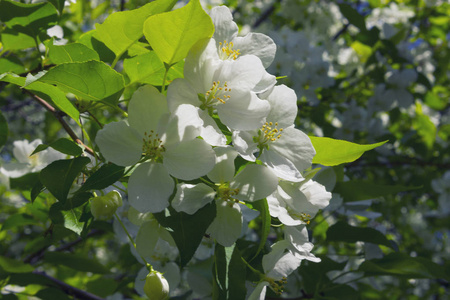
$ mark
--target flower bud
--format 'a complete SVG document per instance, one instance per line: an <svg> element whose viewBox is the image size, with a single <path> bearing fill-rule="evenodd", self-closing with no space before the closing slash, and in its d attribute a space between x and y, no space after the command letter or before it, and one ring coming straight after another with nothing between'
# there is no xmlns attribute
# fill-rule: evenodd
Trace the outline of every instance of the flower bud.
<svg viewBox="0 0 450 300"><path fill-rule="evenodd" d="M118 207L122 206L122 199L120 193L116 191L112 191L107 194L103 196L96 197L90 198L91 204L91 212L95 219L106 220L112 218Z"/></svg>
<svg viewBox="0 0 450 300"><path fill-rule="evenodd" d="M146 276L146 281L144 287L144 291L147 296L150 300L163 300L168 298L169 294L169 285L167 280L163 276L160 272L156 271L152 271Z"/></svg>

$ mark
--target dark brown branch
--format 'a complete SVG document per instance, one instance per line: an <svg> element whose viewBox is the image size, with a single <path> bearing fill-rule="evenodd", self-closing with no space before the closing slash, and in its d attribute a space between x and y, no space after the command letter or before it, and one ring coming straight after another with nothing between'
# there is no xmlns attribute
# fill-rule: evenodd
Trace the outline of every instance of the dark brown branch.
<svg viewBox="0 0 450 300"><path fill-rule="evenodd" d="M47 110L53 114L58 120L65 130L74 141L85 148L86 152L95 157L95 154L93 150L82 142L75 133L70 127L64 119L60 111L57 111L56 109L43 99L36 95L25 89L23 90Z"/></svg>
<svg viewBox="0 0 450 300"><path fill-rule="evenodd" d="M37 271L33 272L33 273L43 277L55 284L58 287L67 294L76 297L76 299L89 300L102 300L104 299L100 297L82 290L72 286L66 283L48 275L44 272L35 272Z"/></svg>

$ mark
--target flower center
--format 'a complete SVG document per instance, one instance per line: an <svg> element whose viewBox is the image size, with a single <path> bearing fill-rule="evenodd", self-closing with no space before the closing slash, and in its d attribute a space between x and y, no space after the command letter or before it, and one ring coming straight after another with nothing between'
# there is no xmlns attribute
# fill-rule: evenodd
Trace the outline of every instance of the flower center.
<svg viewBox="0 0 450 300"><path fill-rule="evenodd" d="M163 144L162 145L162 141L157 133L155 134L153 130L151 130L149 135L146 131L144 134L142 150L143 153L146 158L157 160L162 160L162 153L165 152L165 148Z"/></svg>
<svg viewBox="0 0 450 300"><path fill-rule="evenodd" d="M200 107L202 109L209 109L216 105L217 105L221 103L223 104L227 102L225 101L230 98L230 97L231 96L226 94L232 90L228 86L226 81L222 85L220 81L214 81L212 87L204 94L198 94L198 97L202 104Z"/></svg>
<svg viewBox="0 0 450 300"><path fill-rule="evenodd" d="M238 188L234 189L230 188L228 183L222 183L217 189L217 197L224 201L228 201L230 206L231 206L235 203L240 201L239 200L232 198L235 196L239 193L240 190Z"/></svg>
<svg viewBox="0 0 450 300"><path fill-rule="evenodd" d="M265 148L268 149L270 143L274 142L279 139L282 135L283 128L278 128L278 124L276 121L275 123L271 122L266 122L261 128L258 132L258 135L253 137L253 141L258 144L258 148L261 150Z"/></svg>
<svg viewBox="0 0 450 300"><path fill-rule="evenodd" d="M281 295L284 289L284 286L287 282L287 278L285 277L278 281L275 281L274 279L266 277L264 280L268 282L273 291L278 295Z"/></svg>
<svg viewBox="0 0 450 300"><path fill-rule="evenodd" d="M289 212L292 217L297 218L306 224L310 224L311 216L310 214L304 213L295 213L291 211Z"/></svg>
<svg viewBox="0 0 450 300"><path fill-rule="evenodd" d="M226 40L222 43L219 43L219 51L220 49L219 55L222 60L231 59L236 60L239 55L241 54L239 49L235 50L233 48L234 45L233 42L229 42L229 44Z"/></svg>

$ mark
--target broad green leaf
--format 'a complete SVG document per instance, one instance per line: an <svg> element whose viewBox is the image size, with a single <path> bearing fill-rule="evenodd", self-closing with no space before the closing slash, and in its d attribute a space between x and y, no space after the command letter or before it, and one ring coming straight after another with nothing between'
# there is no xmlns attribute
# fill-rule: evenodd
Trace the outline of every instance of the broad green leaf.
<svg viewBox="0 0 450 300"><path fill-rule="evenodd" d="M23 88L35 94L51 104L55 106L60 110L65 113L74 120L77 124L81 126L79 122L79 112L75 106L70 102L62 91L56 87L49 84L37 81L35 81ZM2 74L0 77L0 81L3 81L15 84L22 87L26 84L26 78L13 76L12 74Z"/></svg>
<svg viewBox="0 0 450 300"><path fill-rule="evenodd" d="M65 4L66 0L48 0L48 2L49 2L55 6L55 7L58 11L60 15L62 14Z"/></svg>
<svg viewBox="0 0 450 300"><path fill-rule="evenodd" d="M0 151L2 148L6 143L8 138L9 132L7 121L1 112L0 113Z"/></svg>
<svg viewBox="0 0 450 300"><path fill-rule="evenodd" d="M369 182L353 180L354 181L342 182L337 183L333 192L339 194L343 197L345 202L365 200L370 199L381 197L388 195L393 195L402 192L422 188L418 187L395 185L385 185L377 184Z"/></svg>
<svg viewBox="0 0 450 300"><path fill-rule="evenodd" d="M242 260L241 254L238 248L234 245L230 247L224 247L216 243L214 259L215 258L214 264L216 287L213 293L213 298L218 300L235 299L245 299L246 291L245 283L246 275L246 267Z"/></svg>
<svg viewBox="0 0 450 300"><path fill-rule="evenodd" d="M130 80L129 85L137 82L160 86L163 82L163 77L166 69L162 61L161 61L153 50L144 54L139 55L129 59L124 59L124 69ZM184 61L180 61L169 68L166 80L167 84L177 78L183 78L183 71Z"/></svg>
<svg viewBox="0 0 450 300"><path fill-rule="evenodd" d="M45 190L45 188L43 184L39 181L38 180L32 188L30 194L30 199L33 204L34 202L41 192Z"/></svg>
<svg viewBox="0 0 450 300"><path fill-rule="evenodd" d="M417 102L416 105L416 115L413 121L413 127L421 137L423 141L429 150L431 150L435 141L437 131L436 127L430 119L430 117L422 112L422 108L421 104Z"/></svg>
<svg viewBox="0 0 450 300"><path fill-rule="evenodd" d="M43 76L38 81L55 85L65 92L73 93L81 99L93 101L102 101L110 104L115 105L120 97L124 88L124 83L122 75L118 73L110 67L104 63L99 61L86 61L88 62L67 63L59 65L51 69Z"/></svg>
<svg viewBox="0 0 450 300"><path fill-rule="evenodd" d="M1 33L1 42L4 48L4 50L19 50L29 48L36 47L36 43L34 39L30 36L17 30L9 29L11 28L5 28Z"/></svg>
<svg viewBox="0 0 450 300"><path fill-rule="evenodd" d="M352 24L357 27L362 31L367 31L364 18L361 14L359 14L357 10L353 8L348 4L342 3L343 4L339 4L339 8L343 16L348 20L350 24Z"/></svg>
<svg viewBox="0 0 450 300"><path fill-rule="evenodd" d="M358 56L361 62L364 63L368 60L371 55L372 55L373 51L372 47L368 46L365 44L358 41L354 41L350 46L354 49Z"/></svg>
<svg viewBox="0 0 450 300"><path fill-rule="evenodd" d="M24 73L26 70L25 66L22 63L17 57L13 56L9 57L4 57L0 58L0 74L8 72L15 73L17 74Z"/></svg>
<svg viewBox="0 0 450 300"><path fill-rule="evenodd" d="M403 253L392 253L380 259L367 260L361 264L358 270L359 271L365 272L365 276L376 276L387 275L411 278L420 278L443 279L450 281L450 276L448 271L446 271L444 267L422 257L411 257Z"/></svg>
<svg viewBox="0 0 450 300"><path fill-rule="evenodd" d="M77 157L77 158L65 160L58 160L53 162L43 169L40 173L40 180L45 187L60 201L64 203L66 199L73 182L80 173L83 168L90 162L90 159L86 157Z"/></svg>
<svg viewBox="0 0 450 300"><path fill-rule="evenodd" d="M49 46L49 51L48 55L50 59L54 64L58 64L74 62L83 62L91 60L100 60L98 53L84 45L80 43L70 43L72 44L60 45L53 45Z"/></svg>
<svg viewBox="0 0 450 300"><path fill-rule="evenodd" d="M23 191L32 189L36 184L39 180L39 174L37 173L29 173L21 177L15 178L10 178L10 188L13 189L21 190Z"/></svg>
<svg viewBox="0 0 450 300"><path fill-rule="evenodd" d="M80 235L83 230L87 225L86 223L80 220L83 213L83 207L65 208L69 205L63 205L60 201L52 205L49 212L49 216L53 224L59 224L72 231L79 235Z"/></svg>
<svg viewBox="0 0 450 300"><path fill-rule="evenodd" d="M9 0L2 0L0 3L0 20L9 28L15 29L19 27L23 33L35 37L42 31L56 24L58 20L58 14L56 9L51 3L46 3L26 4Z"/></svg>
<svg viewBox="0 0 450 300"><path fill-rule="evenodd" d="M6 219L2 225L1 230L5 230L26 225L33 225L37 223L37 222L33 217L33 216L26 214L13 214Z"/></svg>
<svg viewBox="0 0 450 300"><path fill-rule="evenodd" d="M439 90L443 90L444 94L444 95L450 93L448 92L447 92L446 88L441 86L435 86L432 91L428 91L425 96L425 103L431 108L437 110L442 110L446 108L448 104L449 106L448 99L448 95L446 95L446 97L439 96Z"/></svg>
<svg viewBox="0 0 450 300"><path fill-rule="evenodd" d="M354 243L359 241L382 245L395 249L394 243L386 238L381 232L375 229L371 228L356 227L340 221L330 227L327 232L327 241L339 241L343 242Z"/></svg>
<svg viewBox="0 0 450 300"><path fill-rule="evenodd" d="M30 156L42 151L50 147L60 152L68 155L77 156L81 155L83 153L83 149L76 143L66 138L60 138L54 142L49 145L42 144L37 147Z"/></svg>
<svg viewBox="0 0 450 300"><path fill-rule="evenodd" d="M65 300L70 300L74 298L68 296L65 292L58 288L48 287L50 288L45 288L38 291L34 296L38 298L39 299L48 300L52 299Z"/></svg>
<svg viewBox="0 0 450 300"><path fill-rule="evenodd" d="M311 141L316 151L316 155L314 157L312 162L317 164L321 164L327 166L335 166L344 163L352 162L359 158L365 151L371 150L382 145L386 143L387 141L382 142L374 144L366 145L361 145L341 140L339 140L323 137L316 137L310 136Z"/></svg>
<svg viewBox="0 0 450 300"><path fill-rule="evenodd" d="M144 24L144 34L147 40L162 61L166 64L171 65L185 58L188 52L194 44L203 39L210 38L215 30L211 19L201 7L199 0L191 0L187 5L179 9L173 11L152 16L147 19Z"/></svg>
<svg viewBox="0 0 450 300"><path fill-rule="evenodd" d="M96 30L91 30L81 35L76 42L84 45L93 50L98 54L101 61L106 62L111 64L114 60L115 59L115 55L105 44L94 37Z"/></svg>
<svg viewBox="0 0 450 300"><path fill-rule="evenodd" d="M137 9L128 11L118 12L111 14L101 25L96 23L96 30L93 36L104 44L115 53L117 59L130 47L143 36L143 25L145 21L149 16L171 10L174 5L177 1L171 0L159 0L147 4ZM159 24L158 29L163 28Z"/></svg>
<svg viewBox="0 0 450 300"><path fill-rule="evenodd" d="M348 262L344 261L339 263L331 259L326 256L320 256L321 260L319 263L313 262L303 262L298 272L302 275L303 285L307 293L312 294L317 290L323 286L330 286L332 283L326 274L330 271L339 270L343 270Z"/></svg>
<svg viewBox="0 0 450 300"><path fill-rule="evenodd" d="M52 264L56 266L65 266L73 269L78 271L87 272L97 273L102 274L109 273L108 269L96 260L87 257L79 254L75 254L56 252L46 252L44 256L44 262L47 263Z"/></svg>
<svg viewBox="0 0 450 300"><path fill-rule="evenodd" d="M34 271L34 267L30 265L14 259L2 256L0 256L0 269L8 273L28 273Z"/></svg>
<svg viewBox="0 0 450 300"><path fill-rule="evenodd" d="M91 175L77 192L77 193L84 192L90 190L100 190L108 187L113 184L121 178L124 174L124 167L121 167L114 164L106 164L99 169Z"/></svg>
<svg viewBox="0 0 450 300"><path fill-rule="evenodd" d="M255 254L252 259L253 259L258 256L260 252L264 247L267 241L268 236L270 232L271 218L267 201L266 199L261 199L263 200L256 201L252 203L253 207L259 211L262 222L261 227L260 240L258 248Z"/></svg>
<svg viewBox="0 0 450 300"><path fill-rule="evenodd" d="M110 295L114 294L120 282L117 281L113 278L109 278L102 277L88 281L86 285L87 287L87 291L94 294L105 298Z"/></svg>
<svg viewBox="0 0 450 300"><path fill-rule="evenodd" d="M172 230L170 233L174 239L180 253L180 264L183 268L190 260L200 244L207 229L214 219L216 215L216 209L215 202L212 203L205 206L192 215L187 214L182 212L178 213L172 209L161 212L154 215L158 222L163 226Z"/></svg>

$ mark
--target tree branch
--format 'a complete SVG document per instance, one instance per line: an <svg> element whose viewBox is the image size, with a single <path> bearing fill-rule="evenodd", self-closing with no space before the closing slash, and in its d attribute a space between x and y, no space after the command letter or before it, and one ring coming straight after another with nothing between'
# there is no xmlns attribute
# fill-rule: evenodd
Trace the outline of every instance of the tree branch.
<svg viewBox="0 0 450 300"><path fill-rule="evenodd" d="M36 95L25 89L22 89L46 109L54 115L72 139L73 140L77 143L85 148L86 152L95 157L95 154L93 150L82 142L71 128L63 118L62 112L56 110L56 109L43 99Z"/></svg>

